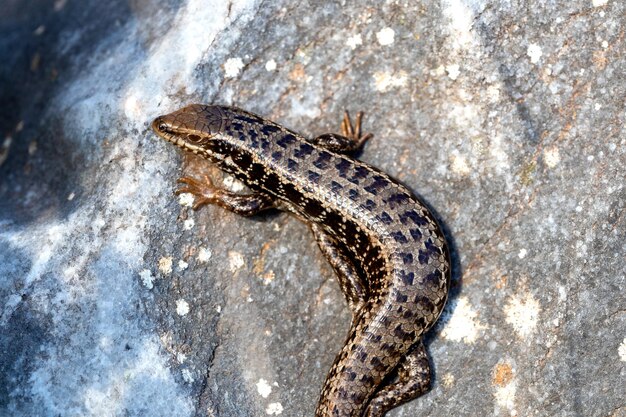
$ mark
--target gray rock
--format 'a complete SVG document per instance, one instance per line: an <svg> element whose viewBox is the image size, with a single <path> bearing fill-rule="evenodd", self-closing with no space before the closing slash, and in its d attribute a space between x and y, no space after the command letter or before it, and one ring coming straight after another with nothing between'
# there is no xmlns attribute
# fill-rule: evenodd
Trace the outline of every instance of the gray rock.
<svg viewBox="0 0 626 417"><path fill-rule="evenodd" d="M194 213L172 194L178 176L208 172L204 162L180 153L149 131L151 118L192 102L233 104L258 113L308 135L337 130L342 110L366 110L365 128L375 134L361 158L398 177L427 200L444 224L453 247L454 285L447 311L426 342L434 368L434 385L430 393L392 412L389 416L524 416L626 416L626 253L625 200L626 5L616 0L513 2L450 0L418 3L389 1L377 7L363 2L158 1L8 1L0 12L0 258L0 416L259 416L263 415L312 416L323 379L346 334L350 317L333 275L305 225L279 212L247 220L213 206ZM240 188L226 177L226 186Z"/></svg>

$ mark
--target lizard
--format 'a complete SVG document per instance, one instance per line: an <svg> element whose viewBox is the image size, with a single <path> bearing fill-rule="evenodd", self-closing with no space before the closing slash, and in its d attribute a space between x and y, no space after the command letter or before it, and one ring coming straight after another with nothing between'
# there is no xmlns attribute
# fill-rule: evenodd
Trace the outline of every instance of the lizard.
<svg viewBox="0 0 626 417"><path fill-rule="evenodd" d="M243 216L251 216L271 208L292 212L309 226L321 251L335 272L352 314L352 323L345 343L336 357L323 386L314 417L381 417L389 410L421 395L429 389L431 380L429 359L422 340L424 333L434 325L443 310L450 287L450 260L447 242L439 224L426 205L405 186L382 171L352 157L373 135L361 133L362 112L357 115L354 125L346 111L341 124L341 134L329 133L310 139L258 115L233 107L214 105L192 104L169 114L157 117L152 123L153 130L161 137L186 151L199 155L246 184L252 192L241 194L216 187L209 178L182 177L178 181L183 185L175 193L193 193L195 210L207 204L215 204Z"/></svg>

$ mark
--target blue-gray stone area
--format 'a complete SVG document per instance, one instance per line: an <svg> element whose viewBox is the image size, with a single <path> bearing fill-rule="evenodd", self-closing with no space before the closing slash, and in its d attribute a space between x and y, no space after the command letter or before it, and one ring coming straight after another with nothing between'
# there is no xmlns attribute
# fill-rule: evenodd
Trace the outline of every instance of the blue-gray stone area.
<svg viewBox="0 0 626 417"><path fill-rule="evenodd" d="M131 1L7 0L0 11L0 401L0 416L313 416L325 375L345 339L351 317L330 266L320 253L306 225L279 211L244 219L215 206L192 211L189 195L174 196L178 177L208 175L228 189L245 193L241 184L156 137L148 127L153 118L194 102L234 105L267 117L307 136L337 131L344 110L365 111L364 129L375 135L358 157L398 178L427 202L444 227L453 259L453 288L441 321L425 338L433 369L433 387L427 394L390 412L388 416L581 416L614 417L626 415L626 187L626 109L626 4L613 0L511 2L452 0L437 2L306 2L137 0Z"/></svg>

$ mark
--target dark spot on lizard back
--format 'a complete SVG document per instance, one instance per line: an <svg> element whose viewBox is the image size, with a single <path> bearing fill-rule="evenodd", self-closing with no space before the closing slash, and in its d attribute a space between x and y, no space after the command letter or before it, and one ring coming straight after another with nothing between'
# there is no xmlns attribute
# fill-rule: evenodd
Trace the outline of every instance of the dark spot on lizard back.
<svg viewBox="0 0 626 417"><path fill-rule="evenodd" d="M313 146L308 143L305 142L300 145L299 149L294 152L294 156L297 158L302 158L302 157L310 155L313 151L314 150Z"/></svg>
<svg viewBox="0 0 626 417"><path fill-rule="evenodd" d="M399 274L404 284L409 285L413 285L414 279L415 276L413 272L406 273L405 271L399 271Z"/></svg>
<svg viewBox="0 0 626 417"><path fill-rule="evenodd" d="M292 159L288 159L287 164L287 168L290 172L294 173L297 171L299 164L295 161Z"/></svg>
<svg viewBox="0 0 626 417"><path fill-rule="evenodd" d="M313 171L309 170L308 173L308 177L309 181L314 182L312 183L318 184L320 179L321 175Z"/></svg>
<svg viewBox="0 0 626 417"><path fill-rule="evenodd" d="M396 292L395 296L396 302L400 303L404 303L408 301L408 296L405 294L398 292Z"/></svg>
<svg viewBox="0 0 626 417"><path fill-rule="evenodd" d="M425 250L420 249L418 257L420 264L427 264L431 257L438 256L441 252L440 248L438 248L432 241L430 237L424 244L425 246Z"/></svg>
<svg viewBox="0 0 626 417"><path fill-rule="evenodd" d="M403 243L407 243L408 241L408 240L401 231L394 231L396 232L392 232L391 235L394 239L396 242Z"/></svg>
<svg viewBox="0 0 626 417"><path fill-rule="evenodd" d="M423 278L423 281L424 285L430 288L437 289L441 287L442 280L443 278L440 271L438 270L434 270L434 271L430 273Z"/></svg>
<svg viewBox="0 0 626 417"><path fill-rule="evenodd" d="M313 162L314 166L322 170L326 169L328 166L328 162L331 160L332 156L331 154L325 151L321 151L319 154L318 158Z"/></svg>
<svg viewBox="0 0 626 417"><path fill-rule="evenodd" d="M400 222L403 224L407 224L408 220L410 220L416 225L420 226L424 226L428 224L428 220L419 214L414 210L410 210L405 212L399 216Z"/></svg>
<svg viewBox="0 0 626 417"><path fill-rule="evenodd" d="M419 307L422 310L431 313L434 311L435 307L432 302L428 297L421 295L417 295L415 298L415 302Z"/></svg>
<svg viewBox="0 0 626 417"><path fill-rule="evenodd" d="M338 171L340 177L345 178L349 169L352 165L352 161L351 163L348 159L341 158L339 162L335 165L335 167Z"/></svg>
<svg viewBox="0 0 626 417"><path fill-rule="evenodd" d="M411 253L400 253L399 255L405 265L412 264L413 262L413 254Z"/></svg>
<svg viewBox="0 0 626 417"><path fill-rule="evenodd" d="M270 135L281 130L280 128L274 125L269 125L265 124L267 125L262 126L261 130L263 134L268 135ZM293 137L293 135L289 134L285 136L289 136ZM295 136L294 139L295 141Z"/></svg>
<svg viewBox="0 0 626 417"><path fill-rule="evenodd" d="M383 223L388 225L392 223L393 221L391 217L388 213L383 211L380 215L377 215L377 218Z"/></svg>
<svg viewBox="0 0 626 417"><path fill-rule="evenodd" d="M411 236L414 240L415 241L420 241L422 237L422 233L421 232L419 229L410 229L409 231L411 235Z"/></svg>
<svg viewBox="0 0 626 417"><path fill-rule="evenodd" d="M353 174L351 178L349 178L349 181L355 184L359 184L360 180L367 177L369 173L368 169L362 166L357 166L355 169Z"/></svg>
<svg viewBox="0 0 626 417"><path fill-rule="evenodd" d="M374 181L370 184L363 188L366 190L366 191L374 195L377 195L381 190L385 188L389 185L389 181L381 175L378 175L374 177Z"/></svg>
<svg viewBox="0 0 626 417"><path fill-rule="evenodd" d="M339 192L342 188L343 190L343 186L335 181L331 181L331 190L335 193Z"/></svg>
<svg viewBox="0 0 626 417"><path fill-rule="evenodd" d="M286 135L280 138L276 143L280 146L284 148L286 148L297 140L295 136L291 134L286 134Z"/></svg>

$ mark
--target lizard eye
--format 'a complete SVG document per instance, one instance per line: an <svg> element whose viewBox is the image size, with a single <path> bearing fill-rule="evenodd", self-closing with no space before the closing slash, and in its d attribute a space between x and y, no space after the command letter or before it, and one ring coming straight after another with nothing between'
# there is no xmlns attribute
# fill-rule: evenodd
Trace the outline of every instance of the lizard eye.
<svg viewBox="0 0 626 417"><path fill-rule="evenodd" d="M167 129L167 125L164 123L162 122L157 125L159 126L157 126L160 131L166 131Z"/></svg>

